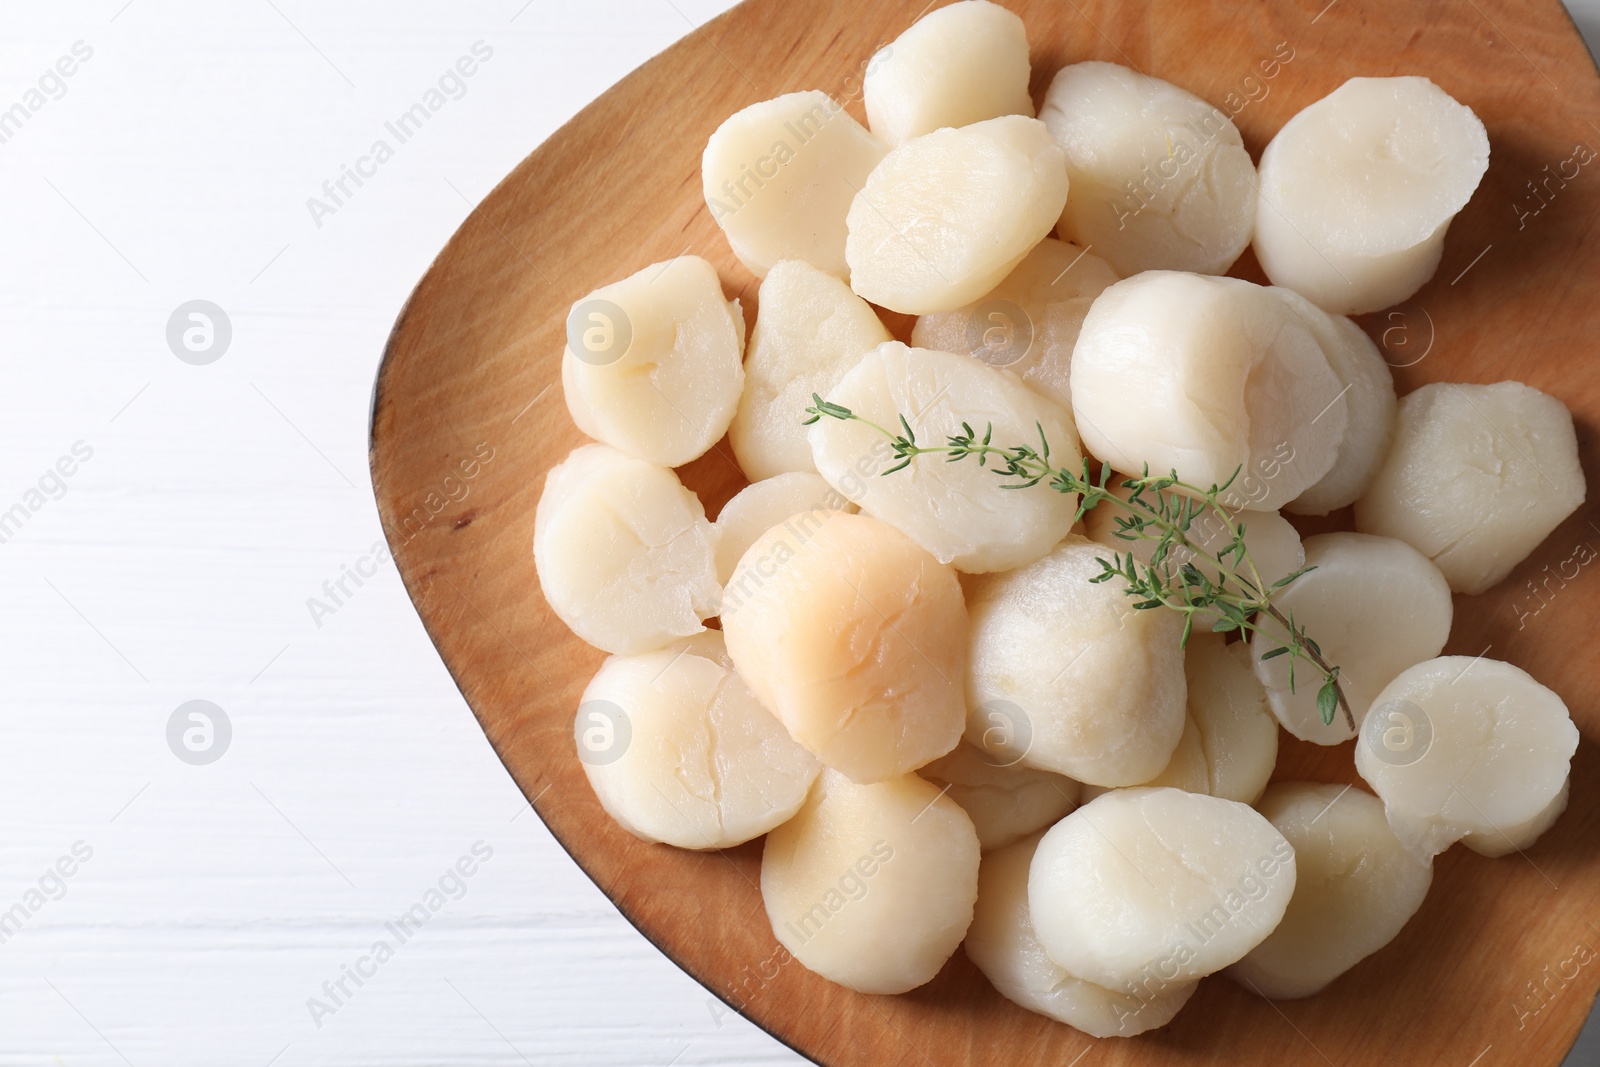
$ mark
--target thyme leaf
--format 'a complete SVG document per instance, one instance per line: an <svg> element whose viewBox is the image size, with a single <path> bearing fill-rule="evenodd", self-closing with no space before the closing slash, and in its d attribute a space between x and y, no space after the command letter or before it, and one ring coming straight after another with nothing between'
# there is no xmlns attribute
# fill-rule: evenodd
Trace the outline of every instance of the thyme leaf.
<svg viewBox="0 0 1600 1067"><path fill-rule="evenodd" d="M1262 577L1244 539L1245 527L1220 501L1243 467L1224 483L1203 487L1182 481L1175 471L1153 477L1147 467L1139 477L1118 480L1107 463L1094 473L1085 458L1078 469L1051 465L1049 441L1041 425L1036 423L1039 445L994 446L992 423L979 435L967 422L942 445L920 445L905 415L898 418L900 432L893 432L813 393L806 426L825 418L863 423L888 439L896 462L881 473L884 477L906 468L920 455L942 455L947 463L972 459L1001 478L1000 489L1021 490L1045 484L1055 492L1078 495L1077 519L1103 504L1119 508L1114 535L1124 541L1154 540L1150 563L1142 563L1131 553L1111 552L1111 559L1099 558L1103 572L1089 579L1093 584L1119 579L1135 610L1171 609L1185 615L1181 643L1186 646L1198 614L1213 632L1265 633L1280 645L1261 656L1265 660L1287 655L1291 692L1296 662L1309 662L1321 676L1316 705L1325 726L1341 711L1349 728L1355 730L1354 714L1339 683L1339 667L1328 662L1317 643L1271 597L1312 568L1304 568L1268 584ZM1193 525L1204 515L1221 524L1222 544L1213 550L1200 545Z"/></svg>

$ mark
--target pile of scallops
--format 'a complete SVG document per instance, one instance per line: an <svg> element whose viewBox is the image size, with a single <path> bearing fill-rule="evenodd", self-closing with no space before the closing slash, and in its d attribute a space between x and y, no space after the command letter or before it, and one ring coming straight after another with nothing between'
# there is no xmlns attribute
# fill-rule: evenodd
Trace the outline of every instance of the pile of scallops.
<svg viewBox="0 0 1600 1067"><path fill-rule="evenodd" d="M639 839L687 849L724 849L766 835L759 884L774 935L795 962L857 992L898 994L930 981L959 947L1010 1001L1096 1036L1131 1036L1169 1022L1207 974L1221 973L1267 999L1310 996L1392 940L1425 901L1435 856L1457 842L1490 857L1528 848L1563 811L1578 733L1561 698L1511 663L1444 655L1456 602L1496 585L1585 499L1572 418L1561 401L1519 382L1424 385L1398 400L1388 363L1352 316L1404 302L1436 272L1449 225L1486 173L1490 142L1475 113L1424 77L1355 77L1292 117L1253 162L1228 114L1176 85L1105 61L1067 65L1034 109L1024 23L987 0L963 0L930 12L870 59L862 82L867 128L825 92L796 92L741 109L712 133L703 155L703 195L737 259L762 280L752 329L706 260L685 254L600 288L573 306L561 374L568 410L588 442L550 471L537 510L533 550L544 597L578 637L609 654L583 693L573 736L602 808ZM1112 501L1077 517L1078 498L1042 484L1017 490L975 461L922 455L903 465L880 428L904 430L927 446L971 426L1000 446L1049 444L1051 463L1217 485L1265 583L1311 568L1272 595L1337 668L1356 726L1318 713L1319 674L1268 624L1245 639L1198 624L1185 644L1180 611L1136 610L1118 581L1091 582L1114 552L1151 560L1154 541L1121 537ZM1358 785L1273 780L1281 728L1304 742L1353 746ZM729 451L750 482L711 520L674 471L715 447ZM1321 516L1353 506L1353 530L1302 537L1283 514ZM1206 561L1231 535L1203 516L1178 554ZM1224 276L1248 245L1273 285ZM916 317L908 344L892 336L877 309ZM861 417L810 419L814 395Z"/></svg>

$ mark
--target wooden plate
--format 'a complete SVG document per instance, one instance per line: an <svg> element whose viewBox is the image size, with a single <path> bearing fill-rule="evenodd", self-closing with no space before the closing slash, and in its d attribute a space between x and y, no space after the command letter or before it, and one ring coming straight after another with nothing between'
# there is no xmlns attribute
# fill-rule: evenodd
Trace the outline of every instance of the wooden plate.
<svg viewBox="0 0 1600 1067"><path fill-rule="evenodd" d="M1600 522L1588 507L1566 523L1504 584L1479 598L1458 597L1450 653L1499 657L1523 666L1565 696L1582 731L1568 813L1529 853L1490 861L1457 847L1439 859L1430 899L1397 940L1313 999L1272 1005L1214 977L1167 1029L1130 1040L1097 1041L1004 1002L959 952L932 984L902 997L857 996L790 963L769 932L757 889L760 843L704 855L644 844L617 828L598 806L575 755L572 721L580 691L602 658L552 616L539 593L531 553L533 515L546 471L583 440L567 416L558 379L567 307L592 288L686 251L709 258L753 320L756 283L732 256L700 197L699 158L708 134L736 108L786 92L819 87L846 101L860 119L859 75L870 54L913 22L922 4L748 0L629 75L536 150L470 216L417 288L395 325L375 389L370 463L380 514L398 566L427 629L501 759L560 842L642 933L709 989L796 1050L825 1064L1328 1064L1554 1065L1571 1045L1600 985L1600 869L1597 863L1600 593ZM1391 358L1402 393L1430 380L1522 380L1562 398L1575 412L1584 464L1593 475L1600 390L1594 354L1599 336L1600 82L1578 33L1556 0L1005 0L1029 25L1036 99L1062 64L1091 58L1118 61L1184 86L1231 112L1255 154L1288 117L1354 75L1426 74L1486 122L1494 152L1486 180L1451 230L1438 277L1407 305L1363 320ZM725 442L681 472L712 515L742 483ZM1327 750L1286 743L1279 776L1354 782L1350 744ZM903 337L909 321L887 317Z"/></svg>

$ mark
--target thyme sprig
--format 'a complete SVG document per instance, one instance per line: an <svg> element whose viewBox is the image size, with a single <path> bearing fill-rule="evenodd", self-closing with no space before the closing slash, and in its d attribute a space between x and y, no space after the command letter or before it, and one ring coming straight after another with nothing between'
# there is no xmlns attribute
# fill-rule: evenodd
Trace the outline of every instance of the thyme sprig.
<svg viewBox="0 0 1600 1067"><path fill-rule="evenodd" d="M1329 663L1316 642L1294 618L1274 604L1271 596L1313 568L1305 567L1270 583L1264 581L1245 541L1246 528L1220 501L1243 467L1221 485L1201 487L1180 480L1176 472L1152 477L1147 467L1140 477L1119 479L1105 463L1095 477L1086 458L1077 471L1051 463L1049 440L1038 422L1039 445L995 446L992 423L980 435L967 422L942 445L921 446L904 414L899 416L900 432L894 432L814 393L806 426L824 417L858 422L886 436L896 462L881 473L886 476L906 468L919 456L940 454L950 463L972 458L1007 481L1000 488L1021 491L1044 483L1055 492L1080 495L1075 522L1096 507L1109 503L1125 512L1116 516L1115 537L1125 541L1153 540L1156 544L1147 564L1128 551L1097 560L1103 569L1091 582L1122 581L1135 611L1166 607L1185 616L1181 642L1185 647L1198 617L1214 632L1266 633L1280 645L1263 655L1263 660L1287 655L1290 691L1294 691L1294 663L1307 660L1322 675L1316 705L1325 726L1341 711L1349 728L1355 730L1355 718L1339 682L1340 667ZM1196 521L1220 523L1222 546L1213 550L1199 544Z"/></svg>

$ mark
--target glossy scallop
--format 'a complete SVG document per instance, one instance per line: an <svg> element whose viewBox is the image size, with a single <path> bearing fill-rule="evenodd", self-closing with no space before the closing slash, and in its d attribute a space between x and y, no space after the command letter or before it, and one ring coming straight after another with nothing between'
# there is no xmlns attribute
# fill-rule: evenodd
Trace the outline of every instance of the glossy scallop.
<svg viewBox="0 0 1600 1067"><path fill-rule="evenodd" d="M962 0L927 13L870 60L864 81L864 104L872 132L892 146L945 127L958 127L1006 115L1034 116L1028 87L1030 75L1029 46L1023 21L1009 10L986 0Z"/></svg>
<svg viewBox="0 0 1600 1067"><path fill-rule="evenodd" d="M603 445L582 445L549 472L535 513L534 559L542 591L555 613L584 641L610 652L624 654L650 651L703 630L702 620L717 613L720 595L714 560L714 532L695 496L670 472Z"/></svg>
<svg viewBox="0 0 1600 1067"><path fill-rule="evenodd" d="M1346 432L1347 412L1336 402L1343 388L1315 337L1300 318L1266 289L1243 280L1153 270L1108 287L1090 309L1073 355L1071 377L1074 418L1086 449L1119 470L1160 475L1175 470L1182 480L1203 489L1235 482L1259 487L1248 496L1249 508L1274 511L1320 481L1333 467Z"/></svg>
<svg viewBox="0 0 1600 1067"><path fill-rule="evenodd" d="M795 92L748 106L728 118L710 137L702 156L702 186L706 203L737 257L759 278L783 260L800 259L838 278L849 277L845 259L846 217L856 193L888 149L868 132L839 103L822 91Z"/></svg>
<svg viewBox="0 0 1600 1067"><path fill-rule="evenodd" d="M1047 555L1029 566L974 582L968 594L971 629L967 739L1004 761L1015 759L1095 785L1118 786L1143 782L1161 772L1170 760L1184 729L1186 684L1180 638L1183 619L1174 611L1135 611L1119 582L1091 583L1100 572L1104 548L1073 534Z"/></svg>
<svg viewBox="0 0 1600 1067"><path fill-rule="evenodd" d="M759 878L762 898L776 938L807 969L861 993L886 994L906 992L931 980L958 946L970 925L977 896L979 845L971 822L958 805L912 774L869 785L857 785L836 772L824 771L800 813L767 835Z"/></svg>
<svg viewBox="0 0 1600 1067"><path fill-rule="evenodd" d="M1300 782L1279 782L1269 788L1257 808L1294 848L1297 884L1281 922L1267 938L1228 971L1229 976L1257 994L1272 999L1293 999L1312 995L1394 939L1422 904L1432 881L1432 857L1404 848L1385 820L1383 805L1369 793L1346 786Z"/></svg>
<svg viewBox="0 0 1600 1067"><path fill-rule="evenodd" d="M1074 1027L1093 1037L1130 1037L1167 1024L1183 1006L1198 986L1198 982L1166 980L1154 975L1128 988L1110 989L1075 977L1047 956L1035 933L1029 910L1028 893L1029 869L1041 835L1037 834L985 855L981 864L976 912L964 944L965 953L1004 997L1025 1008Z"/></svg>
<svg viewBox="0 0 1600 1067"><path fill-rule="evenodd" d="M1492 854L1530 846L1563 808L1578 732L1562 699L1516 666L1484 657L1448 656L1422 662L1401 673L1378 696L1362 730L1355 752L1356 768L1384 803L1390 826L1405 845L1435 854L1471 834L1478 850Z"/></svg>
<svg viewBox="0 0 1600 1067"><path fill-rule="evenodd" d="M846 251L852 286L861 297L895 311L916 315L957 309L985 295L1001 282L1052 229L1067 199L1068 184L1063 155L1042 123L1025 116L1007 116L956 128L939 129L901 144L876 167L849 209Z"/></svg>
<svg viewBox="0 0 1600 1067"><path fill-rule="evenodd" d="M901 530L941 560L969 572L1003 571L1027 564L1051 549L1072 527L1078 497L1054 491L1046 482L1023 490L1006 489L1007 480L972 457L953 463L938 455L920 456L900 470L886 435L865 422L824 417L809 428L816 467L832 486L867 512ZM1081 462L1069 413L1010 374L963 355L911 348L890 341L863 358L825 397L880 427L900 428L903 415L920 442L942 442L969 424L979 436L988 431L996 445L1028 444L1040 449L1040 434L1049 442L1051 463L1074 468Z"/></svg>
<svg viewBox="0 0 1600 1067"><path fill-rule="evenodd" d="M1559 400L1521 383L1509 381L1488 385L1433 383L1418 388L1400 402L1392 448L1355 509L1357 529L1406 541L1434 561L1455 591L1476 594L1496 585L1586 499L1586 482L1579 460L1572 415Z"/></svg>
<svg viewBox="0 0 1600 1067"><path fill-rule="evenodd" d="M1221 635L1205 631L1192 633L1185 651L1187 710L1184 732L1166 768L1145 785L1168 786L1252 804L1260 797L1274 771L1278 749L1278 726L1269 709L1266 691L1252 671L1247 647L1243 642L1225 643Z"/></svg>
<svg viewBox="0 0 1600 1067"><path fill-rule="evenodd" d="M679 467L704 453L727 432L743 388L744 321L737 302L725 301L715 269L699 256L684 256L648 267L624 280L600 288L573 305L568 318L567 348L562 361L562 384L570 415L583 433L639 458L664 467Z"/></svg>
<svg viewBox="0 0 1600 1067"><path fill-rule="evenodd" d="M871 307L840 280L804 262L791 260L778 263L761 283L758 312L745 365L746 383L729 430L729 439L740 467L753 482L791 471L816 472L804 423L814 395L825 396L866 354L892 338Z"/></svg>
<svg viewBox="0 0 1600 1067"><path fill-rule="evenodd" d="M1448 639L1453 618L1453 602L1445 578L1430 561L1402 541L1351 532L1336 532L1309 537L1305 543L1307 571L1273 596L1273 603L1318 645L1325 660L1340 669L1339 682L1358 727L1380 690L1406 668L1438 655ZM1288 732L1301 739L1324 745L1340 744L1356 735L1341 712L1324 725L1316 700L1324 678L1309 660L1272 652L1289 644L1282 624L1262 619L1249 644L1256 672L1266 688L1273 712Z"/></svg>
<svg viewBox="0 0 1600 1067"><path fill-rule="evenodd" d="M1262 152L1259 170L1260 190L1254 241L1257 258L1273 284L1292 288L1332 314L1355 314L1378 310L1407 300L1432 276L1440 260L1447 227L1476 189L1487 168L1490 148L1485 128L1474 113L1425 77L1352 78L1287 121Z"/></svg>
<svg viewBox="0 0 1600 1067"><path fill-rule="evenodd" d="M1171 788L1116 789L1079 808L1045 833L1031 862L1028 891L1029 909L1039 941L1051 959L1070 973L1107 988L1133 989L1155 977L1170 984L1191 981L1236 962L1262 942L1280 922L1296 885L1295 849L1271 823L1245 804Z"/></svg>
<svg viewBox="0 0 1600 1067"><path fill-rule="evenodd" d="M789 472L755 482L740 491L724 505L713 525L716 541L715 552L719 582L727 584L740 560L752 544L771 528L798 518L808 522L832 510L853 512L857 509L818 475L807 472Z"/></svg>
<svg viewBox="0 0 1600 1067"><path fill-rule="evenodd" d="M1250 243L1256 216L1256 171L1237 129L1226 113L1178 86L1113 63L1091 61L1070 64L1057 73L1046 94L1039 116L1066 154L1071 192L1058 230L1062 238L1093 249L1124 277L1148 270L1179 270L1222 275Z"/></svg>
<svg viewBox="0 0 1600 1067"><path fill-rule="evenodd" d="M693 849L728 848L754 838L785 822L798 811L821 767L759 702L719 654L720 635L708 630L702 646L607 658L584 692L574 725L579 757L601 804L622 826L643 839Z"/></svg>
<svg viewBox="0 0 1600 1067"><path fill-rule="evenodd" d="M1299 313L1318 341L1343 389L1335 402L1347 411L1345 439L1339 444L1334 465L1319 481L1284 506L1284 510L1303 515L1324 515L1353 503L1366 491L1392 444L1397 403L1392 372L1371 338L1350 318L1328 314L1293 291L1274 286L1268 290Z"/></svg>
<svg viewBox="0 0 1600 1067"><path fill-rule="evenodd" d="M964 727L967 614L955 573L895 529L866 515L826 512L767 530L745 553L726 589L721 617L728 650L742 678L799 742L827 765L860 782L883 781L913 770L954 749Z"/></svg>

